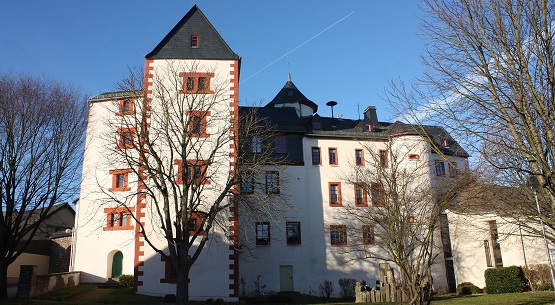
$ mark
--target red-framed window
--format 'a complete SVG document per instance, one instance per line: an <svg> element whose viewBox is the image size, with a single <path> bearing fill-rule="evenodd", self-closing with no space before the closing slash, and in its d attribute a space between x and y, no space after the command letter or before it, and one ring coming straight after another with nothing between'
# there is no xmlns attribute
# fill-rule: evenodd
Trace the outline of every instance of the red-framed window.
<svg viewBox="0 0 555 305"><path fill-rule="evenodd" d="M329 164L332 165L337 165L338 163L338 161L337 148L329 148L328 153L329 151Z"/></svg>
<svg viewBox="0 0 555 305"><path fill-rule="evenodd" d="M118 149L131 148L135 147L135 137L136 129L134 128L118 128L117 132L119 136L118 143L119 144L115 147Z"/></svg>
<svg viewBox="0 0 555 305"><path fill-rule="evenodd" d="M332 246L343 246L347 245L347 230L345 225L330 225L330 242Z"/></svg>
<svg viewBox="0 0 555 305"><path fill-rule="evenodd" d="M362 228L362 240L364 245L371 245L375 244L375 230L373 225L363 225Z"/></svg>
<svg viewBox="0 0 555 305"><path fill-rule="evenodd" d="M256 245L270 245L270 226L269 222L257 222L256 225Z"/></svg>
<svg viewBox="0 0 555 305"><path fill-rule="evenodd" d="M276 136L275 137L275 152L279 154L284 154L287 152L286 147L286 137L283 135L278 135Z"/></svg>
<svg viewBox="0 0 555 305"><path fill-rule="evenodd" d="M189 120L188 125L189 135L193 137L197 137L206 138L210 136L207 132L207 118L211 115L211 111L187 111L186 114Z"/></svg>
<svg viewBox="0 0 555 305"><path fill-rule="evenodd" d="M194 73L182 72L178 75L183 78L183 86L179 93L184 94L213 94L214 92L210 87L210 83L212 78L214 77L214 73L204 73L198 72Z"/></svg>
<svg viewBox="0 0 555 305"><path fill-rule="evenodd" d="M204 222L206 218L207 214L203 212L193 212L188 222L188 227L189 235L192 236L197 233L199 234L197 235L204 235Z"/></svg>
<svg viewBox="0 0 555 305"><path fill-rule="evenodd" d="M290 245L300 245L301 243L301 223L299 222L286 222L286 232L287 244Z"/></svg>
<svg viewBox="0 0 555 305"><path fill-rule="evenodd" d="M383 206L385 202L385 193L383 187L383 185L379 183L372 183L371 186L372 206Z"/></svg>
<svg viewBox="0 0 555 305"><path fill-rule="evenodd" d="M112 177L112 187L108 189L110 190L108 191L115 192L128 191L132 189L128 186L129 180L129 174L133 170L129 169L116 169L114 170L110 170L109 173Z"/></svg>
<svg viewBox="0 0 555 305"><path fill-rule="evenodd" d="M191 48L198 48L200 45L200 40L199 35L195 34L191 35Z"/></svg>
<svg viewBox="0 0 555 305"><path fill-rule="evenodd" d="M412 161L418 161L420 159L420 155L418 154L409 154L408 157L409 160Z"/></svg>
<svg viewBox="0 0 555 305"><path fill-rule="evenodd" d="M160 278L160 283L176 283L177 281L177 272L173 266L172 262L170 257L166 255L161 255L161 261L164 262L164 278Z"/></svg>
<svg viewBox="0 0 555 305"><path fill-rule="evenodd" d="M365 162L364 157L364 151L361 149L355 149L355 164L358 166L364 166Z"/></svg>
<svg viewBox="0 0 555 305"><path fill-rule="evenodd" d="M354 185L355 195L355 205L361 207L368 206L367 194L366 185L363 183L357 183Z"/></svg>
<svg viewBox="0 0 555 305"><path fill-rule="evenodd" d="M203 184L205 185L210 184L210 180L207 177L207 167L206 161L202 160L187 160L185 170L184 168L182 160L175 160L174 163L177 167L177 172L176 183L183 184L185 178L188 184L194 184L198 185Z"/></svg>
<svg viewBox="0 0 555 305"><path fill-rule="evenodd" d="M133 220L131 213L135 212L133 207L128 208L124 207L119 207L117 208L104 208L104 212L106 215L106 225L103 229L104 231L123 230L130 230L134 228L132 220Z"/></svg>
<svg viewBox="0 0 555 305"><path fill-rule="evenodd" d="M388 166L388 155L387 150L379 150L379 158L380 166L384 167L382 168L387 168Z"/></svg>
<svg viewBox="0 0 555 305"><path fill-rule="evenodd" d="M134 113L134 105L135 101L132 99L120 99L122 100L118 100L118 112L115 114L119 116L125 115L129 115Z"/></svg>
<svg viewBox="0 0 555 305"><path fill-rule="evenodd" d="M312 147L311 151L312 161L312 165L321 165L321 151L320 147Z"/></svg>
<svg viewBox="0 0 555 305"><path fill-rule="evenodd" d="M329 205L332 206L342 206L341 186L341 182L329 182Z"/></svg>
<svg viewBox="0 0 555 305"><path fill-rule="evenodd" d="M279 172L275 171L267 171L266 174L265 178L266 192L268 194L278 194L280 193L280 189Z"/></svg>
<svg viewBox="0 0 555 305"><path fill-rule="evenodd" d="M363 132L371 132L372 130L372 126L369 124L365 124L363 127Z"/></svg>

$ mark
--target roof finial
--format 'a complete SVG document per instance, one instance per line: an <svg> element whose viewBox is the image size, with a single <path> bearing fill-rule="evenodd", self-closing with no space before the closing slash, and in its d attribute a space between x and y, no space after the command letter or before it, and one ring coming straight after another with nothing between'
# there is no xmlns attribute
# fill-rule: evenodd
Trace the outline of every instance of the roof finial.
<svg viewBox="0 0 555 305"><path fill-rule="evenodd" d="M288 64L288 81L291 81L290 66L290 59L288 54L287 58Z"/></svg>

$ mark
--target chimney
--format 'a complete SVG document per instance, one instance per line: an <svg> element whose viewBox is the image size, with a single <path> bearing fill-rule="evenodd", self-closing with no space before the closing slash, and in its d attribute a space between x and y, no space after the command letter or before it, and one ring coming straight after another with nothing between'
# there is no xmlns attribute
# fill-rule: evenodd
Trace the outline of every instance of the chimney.
<svg viewBox="0 0 555 305"><path fill-rule="evenodd" d="M369 121L372 127L373 126L379 126L377 115L376 108L375 106L368 106L364 111L364 119Z"/></svg>

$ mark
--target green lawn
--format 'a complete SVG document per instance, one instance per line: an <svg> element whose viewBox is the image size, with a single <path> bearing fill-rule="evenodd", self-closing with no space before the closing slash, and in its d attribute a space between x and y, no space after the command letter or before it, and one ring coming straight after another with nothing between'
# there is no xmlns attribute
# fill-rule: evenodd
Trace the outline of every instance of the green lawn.
<svg viewBox="0 0 555 305"><path fill-rule="evenodd" d="M507 305L534 305L555 304L555 293L551 291L545 292L536 292L514 293L501 294L483 295L461 296L450 298L445 298L434 300L432 301L432 305L473 305L477 304L482 305L496 305L500 304Z"/></svg>

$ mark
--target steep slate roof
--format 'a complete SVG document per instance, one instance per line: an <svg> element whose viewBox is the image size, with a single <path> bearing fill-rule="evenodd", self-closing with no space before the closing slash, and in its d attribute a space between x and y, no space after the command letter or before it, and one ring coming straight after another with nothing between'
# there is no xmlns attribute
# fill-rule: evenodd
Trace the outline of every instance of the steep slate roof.
<svg viewBox="0 0 555 305"><path fill-rule="evenodd" d="M209 21L196 4L176 25L153 50L145 56L148 59L202 59L225 60L238 60L241 58L234 53ZM191 48L191 35L198 35L199 39L199 48Z"/></svg>
<svg viewBox="0 0 555 305"><path fill-rule="evenodd" d="M289 77L288 81L287 81L282 89L278 93L271 102L266 105L266 107L272 107L277 104L300 103L308 106L312 108L315 113L318 109L318 105L306 98L302 92L296 87Z"/></svg>

